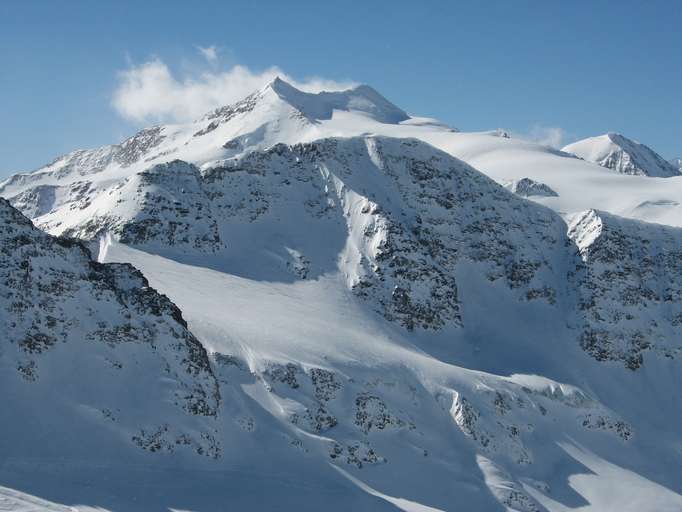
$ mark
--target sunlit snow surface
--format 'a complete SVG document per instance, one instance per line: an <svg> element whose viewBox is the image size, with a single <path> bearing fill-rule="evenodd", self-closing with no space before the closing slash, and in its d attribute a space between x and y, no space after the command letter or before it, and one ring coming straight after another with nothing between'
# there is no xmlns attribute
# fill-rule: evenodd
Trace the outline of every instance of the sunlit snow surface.
<svg viewBox="0 0 682 512"><path fill-rule="evenodd" d="M561 247L543 253L547 283L557 288L556 302L519 300L516 291L485 275L477 264L459 264L455 274L464 326L408 330L376 313L374 305L355 296L351 286L361 278L361 259L377 249L361 240L370 227L360 212L380 206L397 215L411 211L381 177L346 175L326 163L320 171L342 204L326 205L344 210L344 224L314 209L321 222L301 216L305 194L288 196L276 187L272 197L289 196L273 221L235 224L218 230L224 245L209 253L155 243L129 247L105 232L89 242L100 262L129 262L142 271L153 287L170 297L181 310L190 330L212 354L223 400L215 427L224 443L219 461L142 452L119 433L100 458L71 439L46 457L42 447L51 440L21 437L16 424L11 430L16 438L0 441L5 456L0 464L0 511L55 511L362 510L451 511L682 510L682 409L676 396L682 377L677 359L649 356L636 373L620 364L593 360L577 344ZM141 158L108 161L109 147L79 159L62 159L32 175L20 175L5 181L0 192L51 234L84 234L90 219L110 215L136 217L140 204L133 200L141 170L177 159L195 164L204 174L228 166L229 161L280 143L292 144L330 137L363 136L343 147L361 146L376 169L386 164L372 135L420 139L460 159L502 184L529 178L552 189L557 197L530 197L572 221L578 213L593 208L630 218L682 227L682 177L662 178L623 175L547 147L490 133L461 133L430 119L409 117L369 89L317 98L275 81L238 109L218 111L190 125L161 127L141 144ZM11 397L24 404L15 417L32 420L31 392ZM567 229L548 209L531 210L541 221ZM174 168L190 177L173 193L193 195L191 172L179 164ZM71 418L47 416L44 421L68 425ZM504 226L512 242L523 227ZM77 427L78 435L89 436L86 428ZM244 188L236 181L234 197Z"/></svg>

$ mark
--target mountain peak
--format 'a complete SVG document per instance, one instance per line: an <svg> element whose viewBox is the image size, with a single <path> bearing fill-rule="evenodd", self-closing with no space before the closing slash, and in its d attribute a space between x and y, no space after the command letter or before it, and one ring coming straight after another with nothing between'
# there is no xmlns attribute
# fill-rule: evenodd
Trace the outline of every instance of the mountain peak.
<svg viewBox="0 0 682 512"><path fill-rule="evenodd" d="M270 81L263 87L263 91L271 90L275 92L280 92L284 93L286 90L297 89L287 82L285 80L281 79L279 75L278 75Z"/></svg>
<svg viewBox="0 0 682 512"><path fill-rule="evenodd" d="M565 146L562 151L571 153L583 159L618 172L622 174L655 177L671 177L681 175L679 169L664 159L649 147L636 141L632 140L617 132L608 132L603 135L587 138Z"/></svg>
<svg viewBox="0 0 682 512"><path fill-rule="evenodd" d="M306 92L299 89L277 76L264 87L263 94L271 91L281 100L289 104L309 119L315 121L331 119L334 110L357 112L372 118L380 123L395 124L410 118L404 111L389 101L373 88L367 85L361 85L341 91L321 91L316 93Z"/></svg>
<svg viewBox="0 0 682 512"><path fill-rule="evenodd" d="M613 132L611 131L606 133L603 137L609 140L615 144L621 147L638 145L641 146L639 142L629 138L618 132Z"/></svg>

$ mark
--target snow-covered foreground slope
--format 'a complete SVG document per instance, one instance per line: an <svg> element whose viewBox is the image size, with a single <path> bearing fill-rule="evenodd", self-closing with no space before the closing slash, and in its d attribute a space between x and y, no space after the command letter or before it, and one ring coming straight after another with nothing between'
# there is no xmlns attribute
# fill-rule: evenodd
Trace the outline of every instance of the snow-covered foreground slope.
<svg viewBox="0 0 682 512"><path fill-rule="evenodd" d="M676 471L680 458L677 425L681 413L667 387L679 385L679 364L654 357L635 373L622 366L588 360L552 312L521 308L489 298L470 302L472 317L459 332L410 334L392 327L356 305L339 276L296 283L266 283L187 266L112 242L104 258L110 260L133 261L148 274L155 285L166 283L168 293L174 294L200 339L211 340L211 350L243 356L257 366L272 360L289 363L276 374L271 410L304 430L320 431L343 446L339 436L351 434L346 445L369 443L374 454L361 456L362 469L345 452L333 460L378 491L443 510L503 510L495 501L480 501L460 487L461 477L479 488L478 497L492 493L494 499L517 510L564 510L578 507L597 510L674 510L682 504ZM310 407L315 419L302 419L295 407L319 393L308 391L307 375L299 367L323 367L334 374L335 399ZM497 294L484 283L467 282L461 289L464 297ZM452 364L446 360L463 361L470 367L500 371L500 376ZM526 325L535 316L545 313L542 325ZM279 392L296 402L280 403ZM485 314L497 316L494 326ZM558 384L557 380L581 385ZM546 328L546 337L536 332Z"/></svg>
<svg viewBox="0 0 682 512"><path fill-rule="evenodd" d="M679 179L626 176L537 145L488 133L460 134L431 120L410 118L370 89L310 96L277 81L238 104L215 111L191 126L151 128L120 145L66 156L38 173L14 176L3 185L2 193L46 231L81 238L98 261L78 242L47 236L2 200L0 319L7 335L0 347L5 402L0 418L0 508L12 510L211 510L240 509L277 510L673 510L682 510L680 407L682 316L682 230L614 216L628 205L659 190L674 193ZM460 155L517 193L512 193L451 154ZM566 214L562 215L518 195L528 196ZM674 220L675 205L663 209ZM614 187L627 192L612 198Z"/></svg>
<svg viewBox="0 0 682 512"><path fill-rule="evenodd" d="M588 138L563 147L563 151L623 174L666 178L680 175L678 168L670 162L668 162L650 148L616 133L610 133L599 136Z"/></svg>

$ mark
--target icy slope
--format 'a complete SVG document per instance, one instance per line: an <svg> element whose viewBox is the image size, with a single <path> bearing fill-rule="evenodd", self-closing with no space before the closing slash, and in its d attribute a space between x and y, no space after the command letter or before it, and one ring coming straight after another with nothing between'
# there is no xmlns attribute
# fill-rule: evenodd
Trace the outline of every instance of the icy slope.
<svg viewBox="0 0 682 512"><path fill-rule="evenodd" d="M582 140L563 147L563 151L573 154L583 159L597 164L622 174L656 177L668 177L680 175L679 169L668 162L648 147L616 133L610 133Z"/></svg>

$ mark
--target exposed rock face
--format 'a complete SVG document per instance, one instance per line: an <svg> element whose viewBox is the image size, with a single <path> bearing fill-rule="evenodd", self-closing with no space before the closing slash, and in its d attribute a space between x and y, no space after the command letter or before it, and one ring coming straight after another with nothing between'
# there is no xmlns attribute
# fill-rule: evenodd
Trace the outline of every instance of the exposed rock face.
<svg viewBox="0 0 682 512"><path fill-rule="evenodd" d="M109 232L122 242L133 245L161 244L165 246L185 248L202 252L214 252L223 247L207 195L203 189L199 170L194 166L181 161L173 161L166 164L158 164L121 182L108 192L108 197L103 198L110 207L95 214L80 225L64 230L63 234L85 240L94 240Z"/></svg>
<svg viewBox="0 0 682 512"><path fill-rule="evenodd" d="M69 199L68 207L96 213L62 231L88 241L108 234L125 243L150 248L174 248L202 254L221 254L230 243L230 234L248 228L256 239L267 238L273 229L287 234L305 225L310 232L336 236L335 244L344 255L340 265L353 292L384 317L410 330L462 325L461 301L455 276L459 264L476 264L490 282L502 281L524 301L541 300L552 305L563 288L572 287L578 295L579 344L598 360L620 360L633 370L642 364L643 353L652 348L672 358L680 348L674 343L682 322L682 311L676 309L681 296L678 274L680 237L674 228L659 228L591 211L577 218L568 229L553 212L517 198L465 164L418 141L371 137L344 140L332 139L291 146L281 144L237 158L216 162L202 170L181 160L153 166L105 190L94 190L85 182L78 182L58 194ZM310 279L335 268L336 253L323 253L306 244L277 248L292 279ZM14 198L16 204L36 213L47 209L41 206L56 194L54 189L39 185ZM544 185L521 179L515 188L526 192L544 190ZM568 282L561 273L565 265L574 269Z"/></svg>
<svg viewBox="0 0 682 512"><path fill-rule="evenodd" d="M559 195L546 184L535 181L529 178L522 178L505 184L505 187L514 193L522 197L556 197Z"/></svg>
<svg viewBox="0 0 682 512"><path fill-rule="evenodd" d="M206 451L206 439L194 435L201 430L210 437L205 423L217 414L220 395L205 349L188 330L179 310L168 298L152 289L139 271L127 264L101 264L92 260L89 252L80 241L51 236L33 227L32 222L0 198L0 327L4 333L0 351L4 388L30 394L33 385L37 391L54 389L55 394L75 386L83 391L56 400L80 399L130 434L130 439L147 450L164 443L171 447L181 436L184 444L202 452ZM156 413L179 419L175 425L141 437L135 432L156 420ZM125 406L129 394L141 394L146 412L134 411ZM98 377L94 382L80 375L81 369L85 376L97 371ZM219 450L217 442L213 442L212 454ZM183 431L183 427L199 429Z"/></svg>
<svg viewBox="0 0 682 512"><path fill-rule="evenodd" d="M602 212L590 210L575 217L569 227L569 235L579 248L582 261L575 274L580 295L579 307L584 316L584 325L580 340L581 346L597 360L622 360L628 368L636 369L643 363L643 355L649 350L668 357L676 357L682 348L682 247L682 233L679 229L624 219Z"/></svg>
<svg viewBox="0 0 682 512"><path fill-rule="evenodd" d="M552 264L540 253L544 250L560 252L562 233L561 223L550 211L538 210L536 215L527 215L532 206L509 195L497 185L464 163L419 142L372 138L365 141L372 162L397 190L399 201L375 196L362 205L365 243L368 247L363 273L353 288L362 294L391 278L393 289L390 302L380 299L388 319L395 318L408 328L437 328L462 321L454 276L457 265L464 262L476 262L490 281L502 280L524 300L542 299L552 303L556 293Z"/></svg>
<svg viewBox="0 0 682 512"><path fill-rule="evenodd" d="M91 241L106 234L122 242L153 250L178 249L190 253L222 255L231 244L236 250L275 253L289 279L310 279L338 269L347 276L348 287L381 315L408 329L434 330L465 323L455 275L460 264L475 265L490 282L502 282L522 300L555 304L558 295L569 289L579 298L577 312L580 345L598 360L620 360L633 369L641 365L644 352L652 348L672 358L680 348L674 343L682 320L682 312L675 308L681 297L677 274L679 236L674 228L658 228L590 211L572 222L567 236L565 225L554 212L515 197L462 162L419 141L368 137L348 139L329 139L291 146L279 144L270 149L212 163L201 170L181 160L155 165L104 189L93 187L86 181L73 183L62 189L41 185L28 189L12 200L30 213L41 214L54 197L62 197L56 211L43 227ZM299 238L301 229L333 241L329 251L322 251ZM289 233L302 244L272 246L272 232ZM521 179L515 188L525 194L546 190L544 185ZM252 235L252 249L239 246L241 238L230 239L247 228ZM82 222L65 211L82 211Z"/></svg>
<svg viewBox="0 0 682 512"><path fill-rule="evenodd" d="M374 464L390 464L391 460L378 447L395 435L415 446L423 446L423 457L429 457L430 444L425 440L435 426L432 422L442 423L449 429L457 429L482 453L501 464L516 467L531 467L542 454L533 452L533 440L550 431L558 420L577 433L600 433L624 445L632 440L635 431L627 422L579 389L536 377L516 382L488 375L475 385L468 383L453 384L458 388L440 387L427 391L413 375L381 376L360 372L351 379L337 371L320 368L305 368L293 363L270 365L254 374L255 382L261 382L270 394L268 398L285 420L295 426L299 436L292 444L307 454L317 443L327 447L329 458L360 468ZM235 373L242 364L232 359L227 364ZM432 418L429 423L424 421L424 413Z"/></svg>
<svg viewBox="0 0 682 512"><path fill-rule="evenodd" d="M532 438L536 430L544 428L563 415L576 425L587 430L596 430L608 433L623 442L629 441L633 435L632 427L612 412L576 388L559 386L551 381L538 382L532 388L526 385L495 384L495 388L476 389L468 398L463 392L453 391L450 412L458 427L489 456L500 456L519 465L533 465L535 455L525 440Z"/></svg>
<svg viewBox="0 0 682 512"><path fill-rule="evenodd" d="M221 107L205 115L202 121L208 122L204 127L194 133L194 137L200 137L209 133L217 129L221 124L226 123L238 116L252 112L258 103L262 96L262 92L258 91L233 104Z"/></svg>
<svg viewBox="0 0 682 512"><path fill-rule="evenodd" d="M65 177L86 177L101 172L110 166L127 167L141 160L164 140L163 127L153 127L142 130L119 144L111 145L89 150L79 150L63 155L41 169L39 173L23 174L16 174L6 181L5 185L11 187L47 179L58 180Z"/></svg>
<svg viewBox="0 0 682 512"><path fill-rule="evenodd" d="M111 186L93 191L82 183L58 194L62 196L86 195L87 199L62 204L61 211L80 203L81 215L72 219L60 214L60 207L44 218L43 228L91 241L108 234L125 243L149 248L160 247L212 255L230 245L230 233L242 231L248 224L257 240L260 227L289 232L301 225L323 234L332 229L340 250L345 244L343 270L349 277L349 286L383 315L409 329L434 329L462 323L454 269L462 262L476 262L490 281L502 280L524 300L555 301L557 278L549 253L561 254L565 237L563 223L556 215L509 195L502 188L462 162L419 141L372 137L343 140L331 139L291 146L280 144L268 150L248 153L244 157L216 162L201 170L181 160L153 166ZM316 255L309 246L277 248L294 278L310 278L334 267L337 254ZM14 199L18 205L28 205L41 190L30 189Z"/></svg>

